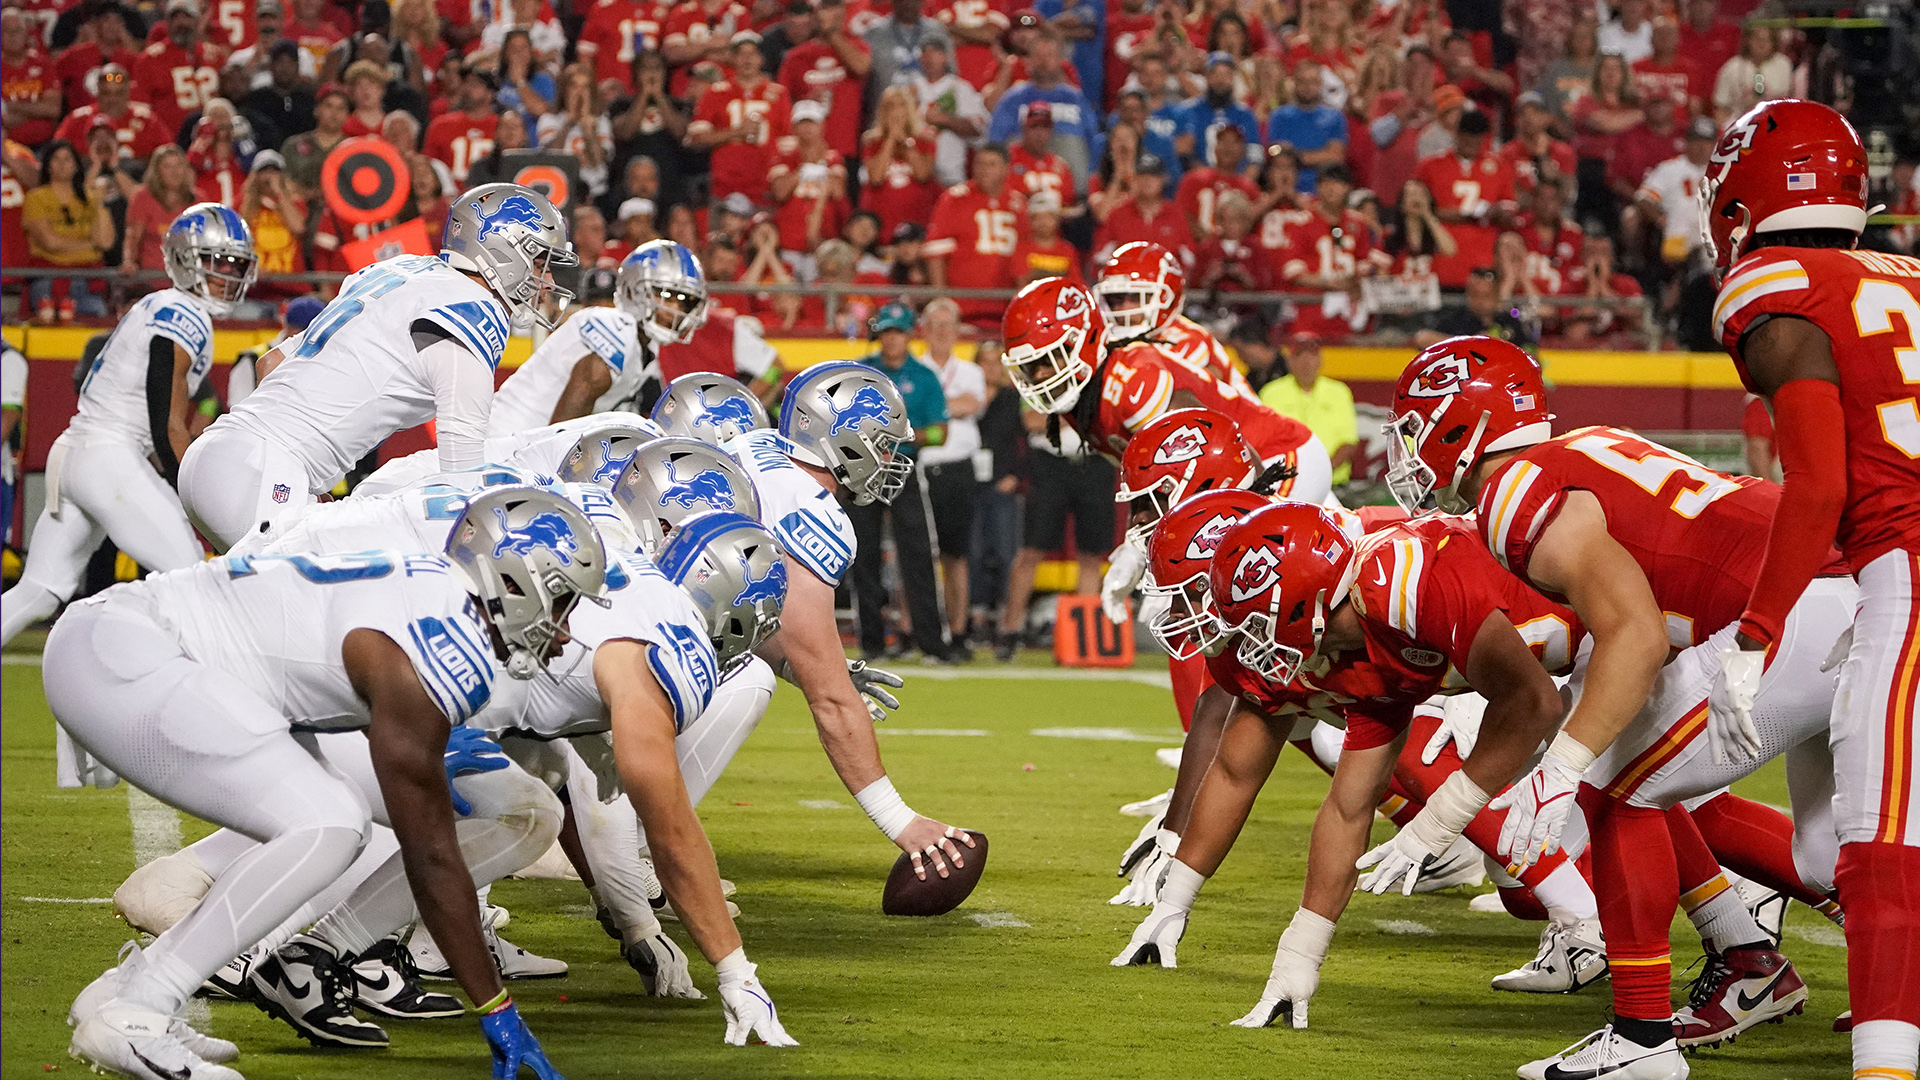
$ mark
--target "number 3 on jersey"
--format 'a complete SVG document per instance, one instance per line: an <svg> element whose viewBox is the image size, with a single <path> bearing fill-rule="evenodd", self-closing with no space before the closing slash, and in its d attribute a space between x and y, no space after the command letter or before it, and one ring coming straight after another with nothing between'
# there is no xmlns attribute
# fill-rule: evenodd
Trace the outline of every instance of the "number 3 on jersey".
<svg viewBox="0 0 1920 1080"><path fill-rule="evenodd" d="M1915 335L1920 332L1920 302L1906 287L1887 280L1866 278L1859 282L1852 308L1858 334L1864 338L1890 333L1905 333L1894 346L1894 358L1906 384L1920 384L1920 348L1915 348ZM1920 408L1914 396L1878 405L1877 410L1885 439L1910 458L1920 458ZM1892 320L1896 313L1906 321L1904 330Z"/></svg>

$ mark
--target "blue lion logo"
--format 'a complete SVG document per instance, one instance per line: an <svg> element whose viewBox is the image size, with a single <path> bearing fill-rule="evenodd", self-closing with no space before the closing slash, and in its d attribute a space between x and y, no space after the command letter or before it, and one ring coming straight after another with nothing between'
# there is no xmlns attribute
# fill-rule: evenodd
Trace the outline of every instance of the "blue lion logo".
<svg viewBox="0 0 1920 1080"><path fill-rule="evenodd" d="M746 585L733 601L735 606L754 605L766 599L779 603L783 602L787 591L788 577L784 561L775 559L766 574L758 579L753 578L747 558L743 554L740 558Z"/></svg>
<svg viewBox="0 0 1920 1080"><path fill-rule="evenodd" d="M490 214L479 206L474 207L480 223L476 241L484 241L494 234L504 231L509 225L518 224L536 232L542 227L542 219L539 209L529 197L519 194L507 196Z"/></svg>
<svg viewBox="0 0 1920 1080"><path fill-rule="evenodd" d="M698 393L703 412L694 423L718 429L726 425L732 425L741 433L754 427L754 418L748 403L737 395L723 393L722 398L716 402L708 399L706 389L700 389Z"/></svg>
<svg viewBox="0 0 1920 1080"><path fill-rule="evenodd" d="M571 526L563 516L556 512L546 511L535 514L525 525L518 529L510 527L506 510L496 506L493 510L502 532L502 537L493 548L492 557L497 559L510 552L524 556L539 548L550 549L563 564L572 565L571 555L579 550L579 543Z"/></svg>
<svg viewBox="0 0 1920 1080"><path fill-rule="evenodd" d="M872 385L864 385L857 390L845 408L836 409L828 434L833 435L848 429L857 430L870 419L885 427L892 417L892 411L880 390Z"/></svg>
<svg viewBox="0 0 1920 1080"><path fill-rule="evenodd" d="M728 479L721 471L714 469L705 470L682 482L674 473L672 463L668 462L666 467L670 485L660 498L660 506L676 504L685 509L702 502L716 509L732 510L735 506L735 497Z"/></svg>
<svg viewBox="0 0 1920 1080"><path fill-rule="evenodd" d="M614 481L636 455L631 453L623 457L614 456L610 439L601 439L601 446L603 462L591 476L591 482Z"/></svg>

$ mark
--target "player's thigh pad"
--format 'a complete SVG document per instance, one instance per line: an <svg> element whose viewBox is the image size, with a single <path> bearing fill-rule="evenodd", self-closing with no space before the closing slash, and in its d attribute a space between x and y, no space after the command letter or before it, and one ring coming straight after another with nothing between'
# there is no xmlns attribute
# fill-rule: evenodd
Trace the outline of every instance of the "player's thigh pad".
<svg viewBox="0 0 1920 1080"><path fill-rule="evenodd" d="M181 465L180 494L189 517L208 539L225 551L250 532L267 531L312 503L305 468L292 453L252 433L231 426L209 430L193 443Z"/></svg>
<svg viewBox="0 0 1920 1080"><path fill-rule="evenodd" d="M1920 553L1896 549L1881 556L1859 571L1861 595L1853 626L1852 647L1843 665L1834 704L1831 742L1836 776L1835 825L1841 843L1880 842L1920 846L1920 815L1914 808L1920 797L1920 780L1916 780L1916 697L1920 691Z"/></svg>
<svg viewBox="0 0 1920 1080"><path fill-rule="evenodd" d="M157 571L180 569L200 562L204 552L185 514L178 496L133 444L123 439L96 433L73 443L67 453L60 478L63 517L78 510L95 522L118 547L146 569Z"/></svg>

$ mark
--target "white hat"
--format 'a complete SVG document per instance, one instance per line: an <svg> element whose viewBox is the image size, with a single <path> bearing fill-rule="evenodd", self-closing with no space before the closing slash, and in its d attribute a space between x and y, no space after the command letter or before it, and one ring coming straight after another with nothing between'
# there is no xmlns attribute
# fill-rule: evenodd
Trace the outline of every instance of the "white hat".
<svg viewBox="0 0 1920 1080"><path fill-rule="evenodd" d="M1057 214L1061 213L1063 208L1061 197L1057 192L1049 191L1040 191L1027 196L1026 207L1029 214L1042 212Z"/></svg>
<svg viewBox="0 0 1920 1080"><path fill-rule="evenodd" d="M632 217L644 217L651 218L655 212L655 206L651 200L640 197L630 197L619 205L616 216L616 221L623 221Z"/></svg>
<svg viewBox="0 0 1920 1080"><path fill-rule="evenodd" d="M796 123L806 120L818 122L823 122L827 114L826 108L823 103L813 99L804 99L792 105L791 116L791 122Z"/></svg>

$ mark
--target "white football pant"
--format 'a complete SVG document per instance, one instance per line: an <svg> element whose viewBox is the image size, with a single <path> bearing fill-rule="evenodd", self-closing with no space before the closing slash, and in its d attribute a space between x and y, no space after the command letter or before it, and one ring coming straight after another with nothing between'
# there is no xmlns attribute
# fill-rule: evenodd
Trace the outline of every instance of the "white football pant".
<svg viewBox="0 0 1920 1080"><path fill-rule="evenodd" d="M224 553L242 538L257 533L271 535L275 529L313 503L307 471L295 453L238 427L226 425L209 429L192 443L181 463L179 487L181 501L190 520L217 550Z"/></svg>

